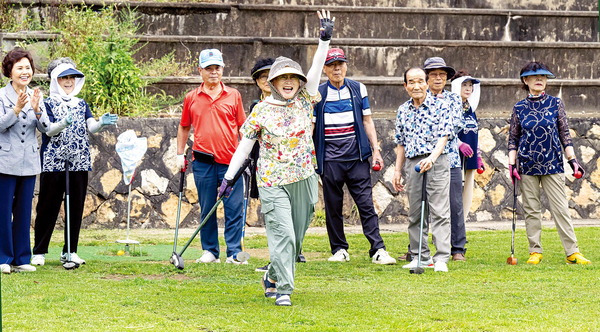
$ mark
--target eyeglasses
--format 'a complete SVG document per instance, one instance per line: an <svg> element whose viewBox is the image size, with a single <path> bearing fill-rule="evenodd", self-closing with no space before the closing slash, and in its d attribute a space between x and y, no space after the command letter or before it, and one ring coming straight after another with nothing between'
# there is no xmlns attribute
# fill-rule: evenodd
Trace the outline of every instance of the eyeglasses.
<svg viewBox="0 0 600 332"><path fill-rule="evenodd" d="M436 78L438 77L441 78L447 78L447 73L445 72L441 73L431 73L427 76Z"/></svg>
<svg viewBox="0 0 600 332"><path fill-rule="evenodd" d="M73 81L76 77L77 76L70 75L68 76L59 77L59 79L69 80L73 79Z"/></svg>
<svg viewBox="0 0 600 332"><path fill-rule="evenodd" d="M258 78L257 80L264 81L266 81L268 78L268 74L264 73L266 74L261 74Z"/></svg>

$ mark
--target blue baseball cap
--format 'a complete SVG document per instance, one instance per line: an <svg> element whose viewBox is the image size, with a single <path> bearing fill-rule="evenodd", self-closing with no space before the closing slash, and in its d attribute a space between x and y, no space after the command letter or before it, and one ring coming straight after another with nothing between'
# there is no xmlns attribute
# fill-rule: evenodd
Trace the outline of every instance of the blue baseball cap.
<svg viewBox="0 0 600 332"><path fill-rule="evenodd" d="M201 51L199 58L199 64L201 68L205 68L211 65L218 65L224 67L225 65L223 61L222 53L219 50L215 49L206 49Z"/></svg>
<svg viewBox="0 0 600 332"><path fill-rule="evenodd" d="M73 68L69 68L58 74L57 78L59 78L69 76L80 77L84 77L84 74L77 70Z"/></svg>
<svg viewBox="0 0 600 332"><path fill-rule="evenodd" d="M546 78L553 79L557 77L553 74L553 73L548 70L540 68L541 69L527 71L522 73L520 76L521 78L523 77L537 75L544 75L548 77Z"/></svg>

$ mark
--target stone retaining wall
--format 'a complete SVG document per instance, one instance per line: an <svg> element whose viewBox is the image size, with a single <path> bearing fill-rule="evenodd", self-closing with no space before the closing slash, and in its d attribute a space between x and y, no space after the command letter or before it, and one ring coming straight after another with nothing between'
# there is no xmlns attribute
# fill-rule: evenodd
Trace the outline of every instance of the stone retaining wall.
<svg viewBox="0 0 600 332"><path fill-rule="evenodd" d="M89 228L125 228L127 215L127 188L122 179L120 160L115 151L117 135L128 129L134 129L140 137L148 137L148 150L138 169L137 174L132 184L131 199L131 228L174 228L177 204L179 175L175 165L176 139L178 120L174 118L132 119L119 119L119 128L112 127L91 136L93 170L90 175L83 225ZM506 146L508 126L508 120L480 119L480 144L487 170L484 174L477 175L472 209L467 221L481 221L511 219L512 187L506 168L507 160ZM600 159L597 151L600 144L600 124L597 118L589 119L573 119L570 124L576 152L587 173L585 179L577 180L567 174L567 194L571 213L574 218L600 218L600 208L596 205L600 199ZM382 224L407 222L407 196L394 191L391 182L393 176L395 156L393 139L394 123L392 119L376 119L375 122L386 166L381 172L372 172L374 202ZM190 168L187 173L181 213L182 227L193 227L198 224L199 214L198 198ZM348 224L355 224L359 222L356 208L346 192L344 212ZM258 200L250 200L248 222L252 225L262 225ZM223 214L222 207L217 213L221 223ZM544 211L544 217L549 218L549 211ZM323 209L321 199L317 209ZM565 169L571 169L565 163Z"/></svg>

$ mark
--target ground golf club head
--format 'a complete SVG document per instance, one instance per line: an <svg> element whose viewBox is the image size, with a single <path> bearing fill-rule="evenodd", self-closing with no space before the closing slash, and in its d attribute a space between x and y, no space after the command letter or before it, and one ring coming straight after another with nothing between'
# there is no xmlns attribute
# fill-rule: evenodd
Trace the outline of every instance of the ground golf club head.
<svg viewBox="0 0 600 332"><path fill-rule="evenodd" d="M80 265L77 263L70 261L68 261L64 263L63 266L66 270L72 270L78 268Z"/></svg>
<svg viewBox="0 0 600 332"><path fill-rule="evenodd" d="M170 259L170 263L174 265L177 268L181 270L185 269L184 268L184 263L182 257L177 254L178 253L173 252L171 257Z"/></svg>
<svg viewBox="0 0 600 332"><path fill-rule="evenodd" d="M410 272L410 274L423 274L424 272L424 268L422 267L415 267L417 268L413 268L409 270Z"/></svg>
<svg viewBox="0 0 600 332"><path fill-rule="evenodd" d="M239 252L236 257L237 257L236 260L240 262L244 262L249 260L250 256L250 254L246 252L242 251L243 252Z"/></svg>
<svg viewBox="0 0 600 332"><path fill-rule="evenodd" d="M510 256L507 260L507 264L512 265L517 265L517 258L513 256Z"/></svg>

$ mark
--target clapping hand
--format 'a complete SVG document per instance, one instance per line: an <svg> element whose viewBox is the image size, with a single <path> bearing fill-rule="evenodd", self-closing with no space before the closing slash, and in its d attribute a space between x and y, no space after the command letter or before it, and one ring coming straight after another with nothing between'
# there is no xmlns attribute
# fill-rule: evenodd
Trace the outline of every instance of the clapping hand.
<svg viewBox="0 0 600 332"><path fill-rule="evenodd" d="M42 97L42 94L39 88L35 87L33 91L34 91L32 97L31 95L30 103L35 113L39 113L39 103Z"/></svg>
<svg viewBox="0 0 600 332"><path fill-rule="evenodd" d="M320 39L324 41L329 41L332 37L334 27L335 17L331 18L331 16L330 12L323 9L324 10L318 11L317 12L318 16L320 20Z"/></svg>

